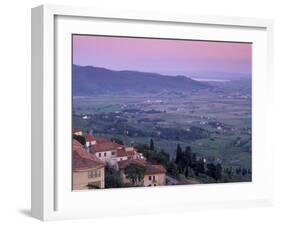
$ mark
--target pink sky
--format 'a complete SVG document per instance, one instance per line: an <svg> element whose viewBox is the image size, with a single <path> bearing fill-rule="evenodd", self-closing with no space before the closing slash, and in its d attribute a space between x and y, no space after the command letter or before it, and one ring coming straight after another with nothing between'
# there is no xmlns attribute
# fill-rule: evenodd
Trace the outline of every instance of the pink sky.
<svg viewBox="0 0 281 226"><path fill-rule="evenodd" d="M89 65L116 70L133 70L151 72L156 72L171 75L195 72L212 72L251 73L252 44L247 43L215 42L205 41L174 40L134 38L114 37L97 36L73 35L73 63L81 66Z"/></svg>

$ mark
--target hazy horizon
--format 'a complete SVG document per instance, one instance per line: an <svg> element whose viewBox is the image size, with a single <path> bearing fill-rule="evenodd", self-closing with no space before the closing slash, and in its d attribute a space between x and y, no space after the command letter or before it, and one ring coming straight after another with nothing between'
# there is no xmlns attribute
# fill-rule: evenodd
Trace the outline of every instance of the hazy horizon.
<svg viewBox="0 0 281 226"><path fill-rule="evenodd" d="M216 71L199 71L195 72L177 73L171 74L158 72L150 71L145 71L126 69L120 69L108 68L95 65L84 65L72 64L79 67L87 67L102 68L113 71L133 71L137 72L148 73L157 74L165 76L184 76L189 78L198 79L202 78L203 79L208 79L209 76L210 78L211 79L222 78L226 78L230 75L233 80L233 76L234 78L236 74L239 78L243 77L247 78L251 77L251 74L243 73L228 72Z"/></svg>
<svg viewBox="0 0 281 226"><path fill-rule="evenodd" d="M252 45L248 43L221 42L207 41L179 40L138 38L100 36L78 35L73 35L73 64L81 66L87 66L100 67L112 70L121 71L126 70L156 73L173 76L178 75L183 75L189 77L198 78L202 77L207 78L226 76L243 76L248 77L252 71L251 66L252 62Z"/></svg>

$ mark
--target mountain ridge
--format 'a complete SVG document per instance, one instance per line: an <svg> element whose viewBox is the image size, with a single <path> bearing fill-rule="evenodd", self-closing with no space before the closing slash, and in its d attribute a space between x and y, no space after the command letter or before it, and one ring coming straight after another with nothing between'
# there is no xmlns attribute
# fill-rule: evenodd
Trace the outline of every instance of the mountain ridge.
<svg viewBox="0 0 281 226"><path fill-rule="evenodd" d="M101 67L73 65L72 69L73 75L73 96L89 96L97 94L116 93L141 93L146 92L153 93L165 90L170 91L174 91L187 92L194 91L200 89L204 89L212 87L207 83L196 81L188 77L182 75L172 76L155 73L135 71L125 70L117 71L104 68Z"/></svg>

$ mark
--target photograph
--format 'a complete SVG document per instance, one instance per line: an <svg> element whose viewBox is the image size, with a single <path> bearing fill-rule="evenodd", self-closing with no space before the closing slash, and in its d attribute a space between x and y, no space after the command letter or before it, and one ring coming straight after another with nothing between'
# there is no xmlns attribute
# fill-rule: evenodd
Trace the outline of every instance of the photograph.
<svg viewBox="0 0 281 226"><path fill-rule="evenodd" d="M86 190L116 188L148 187L178 185L189 185L252 182L252 43L215 40L178 39L166 38L115 36L84 34L72 34L72 135L72 174L72 190Z"/></svg>

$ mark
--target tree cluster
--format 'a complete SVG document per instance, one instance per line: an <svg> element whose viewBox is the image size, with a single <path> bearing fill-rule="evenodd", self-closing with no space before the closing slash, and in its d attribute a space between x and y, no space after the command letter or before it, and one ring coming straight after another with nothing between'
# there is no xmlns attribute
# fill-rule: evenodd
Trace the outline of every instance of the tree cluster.
<svg viewBox="0 0 281 226"><path fill-rule="evenodd" d="M145 167L139 164L136 164L132 163L125 167L124 172L127 178L131 180L132 184L136 185L141 181L143 180L145 171Z"/></svg>
<svg viewBox="0 0 281 226"><path fill-rule="evenodd" d="M202 178L205 182L216 181L216 182L223 181L227 181L233 177L233 175L240 176L244 177L251 174L251 169L241 168L232 169L232 167L228 168L224 168L221 164L214 159L212 160L208 159L208 161L204 158L192 152L191 147L187 146L184 151L179 143L177 146L175 159L171 159L169 154L163 150L157 150L154 143L153 139L150 139L149 144L137 144L136 147L139 152L143 153L144 157L150 162L154 164L160 164L164 166L167 170L167 174L174 178L178 179L191 177L195 177Z"/></svg>
<svg viewBox="0 0 281 226"><path fill-rule="evenodd" d="M106 163L105 170L105 188L119 188L124 186L122 180L122 179L118 171L111 167L107 164Z"/></svg>
<svg viewBox="0 0 281 226"><path fill-rule="evenodd" d="M177 164L179 173L182 174L183 174L187 177L191 175L191 171L193 171L197 177L200 174L204 174L205 172L205 168L204 159L202 158L197 157L197 155L191 151L191 147L187 146L184 151L182 149L180 145L178 144L177 146L175 162Z"/></svg>
<svg viewBox="0 0 281 226"><path fill-rule="evenodd" d="M142 153L147 160L153 164L160 164L166 167L166 169L169 163L170 155L163 150L157 151L154 147L154 143L152 139L151 138L150 144L149 146L145 144L137 144L136 147L140 153ZM153 150L151 149L152 147L153 149Z"/></svg>
<svg viewBox="0 0 281 226"><path fill-rule="evenodd" d="M220 163L215 163L217 164L212 163L208 163L206 166L207 170L206 171L206 175L207 175L213 178L217 181L221 180L222 178L222 167Z"/></svg>

